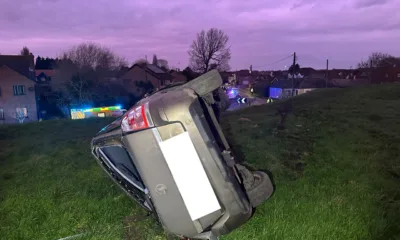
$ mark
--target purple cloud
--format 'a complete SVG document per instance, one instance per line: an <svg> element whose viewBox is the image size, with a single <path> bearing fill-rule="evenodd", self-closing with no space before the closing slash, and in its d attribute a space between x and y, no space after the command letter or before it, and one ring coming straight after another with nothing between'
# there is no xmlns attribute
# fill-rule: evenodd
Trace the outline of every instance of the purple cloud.
<svg viewBox="0 0 400 240"><path fill-rule="evenodd" d="M400 56L400 51L395 40L400 38L400 16L396 12L400 5L400 0L339 0L330 2L313 0L272 1L254 0L243 1L235 0L199 0L195 1L179 0L164 1L160 0L135 1L127 0L100 0L92 1L70 0L12 0L0 0L0 52L4 54L15 54L26 44L35 55L48 56L55 56L73 45L86 41L93 41L109 47L131 62L146 55L151 59L153 53L168 60L170 65L183 68L188 64L187 51L197 32L214 27L222 29L229 35L232 52L231 69L249 68L250 64L259 69L281 69L291 61L268 64L296 52L301 65L319 68L324 68L326 58L330 58L331 66L338 68L355 66L357 62L373 51L382 51Z"/></svg>
<svg viewBox="0 0 400 240"><path fill-rule="evenodd" d="M356 0L355 7L357 8L361 8L370 7L378 5L383 5L389 2L391 0L358 0L357 2Z"/></svg>

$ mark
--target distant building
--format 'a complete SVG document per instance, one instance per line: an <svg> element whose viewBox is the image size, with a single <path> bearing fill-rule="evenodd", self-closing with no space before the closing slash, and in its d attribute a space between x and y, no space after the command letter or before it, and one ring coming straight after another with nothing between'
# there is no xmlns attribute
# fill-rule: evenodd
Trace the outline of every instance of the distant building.
<svg viewBox="0 0 400 240"><path fill-rule="evenodd" d="M293 79L283 78L285 79L280 79L272 83L270 89L270 98L277 99L286 98L303 94L317 89L337 87L330 82L326 82L326 80L321 78L303 78Z"/></svg>
<svg viewBox="0 0 400 240"><path fill-rule="evenodd" d="M177 82L187 82L188 80L185 74L184 74L178 70L172 70L171 69L170 74L172 77L172 82L176 83Z"/></svg>
<svg viewBox="0 0 400 240"><path fill-rule="evenodd" d="M157 66L152 64L135 64L125 72L120 78L123 84L129 92L134 93L138 95L142 95L143 93L141 87L137 84L146 84L151 83L155 89L162 87L171 83L174 77Z"/></svg>
<svg viewBox="0 0 400 240"><path fill-rule="evenodd" d="M371 83L379 84L384 83L396 82L400 82L400 66L385 66L383 67L373 68L371 71Z"/></svg>
<svg viewBox="0 0 400 240"><path fill-rule="evenodd" d="M37 103L36 94L35 95L36 76L34 70L34 56L32 55L27 56L11 55L0 55L0 124L6 124L22 122L38 121Z"/></svg>
<svg viewBox="0 0 400 240"><path fill-rule="evenodd" d="M35 69L35 73L36 81L39 83L50 83L55 73L55 70L51 69Z"/></svg>

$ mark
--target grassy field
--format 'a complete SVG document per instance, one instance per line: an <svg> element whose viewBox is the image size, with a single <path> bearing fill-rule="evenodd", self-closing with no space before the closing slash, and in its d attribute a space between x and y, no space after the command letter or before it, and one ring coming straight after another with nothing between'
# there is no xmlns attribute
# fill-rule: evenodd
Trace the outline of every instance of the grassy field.
<svg viewBox="0 0 400 240"><path fill-rule="evenodd" d="M164 235L151 218L146 218L144 213L136 204L123 194L103 172L94 160L90 152L90 139L97 131L110 122L110 120L98 119L92 119L81 121L54 121L30 124L19 126L0 127L0 239L57 239L84 233L79 239L120 239L124 238L135 239L156 239Z"/></svg>
<svg viewBox="0 0 400 240"><path fill-rule="evenodd" d="M400 85L390 85L355 89L337 89L312 92L289 101L255 107L227 114L224 119L223 127L238 156L254 168L267 170L272 173L277 190L270 200L257 209L255 216L245 225L222 239L400 239ZM149 218L108 179L95 162L89 152L89 141L93 134L106 124L108 120L97 119L81 121L56 121L14 126L0 127L0 239L57 239L81 233L87 233L81 239L164 239L162 231L156 223ZM288 114L283 125L278 126L281 118L277 109Z"/></svg>

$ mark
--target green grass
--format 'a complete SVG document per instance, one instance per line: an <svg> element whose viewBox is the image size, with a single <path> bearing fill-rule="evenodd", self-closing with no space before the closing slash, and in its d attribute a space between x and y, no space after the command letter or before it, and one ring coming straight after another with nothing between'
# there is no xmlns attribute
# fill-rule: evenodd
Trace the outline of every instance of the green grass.
<svg viewBox="0 0 400 240"><path fill-rule="evenodd" d="M225 129L235 149L239 149L245 161L255 168L269 170L273 175L276 186L276 191L272 198L260 207L252 220L247 224L230 235L225 239L400 239L400 85L388 85L365 88L349 89L321 90L297 97L290 101L247 109L227 115ZM276 111L285 107L292 110L286 120L284 130L277 129L280 118Z"/></svg>
<svg viewBox="0 0 400 240"><path fill-rule="evenodd" d="M260 106L229 113L224 118L223 127L237 155L243 158L252 167L271 171L277 190L271 199L258 208L254 216L248 223L221 239L394 239L400 239L400 85L384 85L364 88L323 90L296 97L289 101ZM54 121L14 126L0 126L0 239L56 239L82 233L88 233L82 239L164 239L162 229L149 218L143 217L145 213L116 187L95 162L89 151L90 138L110 120L104 119L95 119L80 121ZM278 128L280 116L276 115L277 109L290 105L290 112L282 129Z"/></svg>
<svg viewBox="0 0 400 240"><path fill-rule="evenodd" d="M0 127L0 239L57 239L81 233L85 233L84 237L78 239L122 239L128 232L133 239L154 239L163 233L150 218L131 224L133 218L141 218L146 214L136 204L123 194L103 172L94 160L90 152L90 140L93 135L111 120L94 119L81 121L54 121L30 124L19 126Z"/></svg>

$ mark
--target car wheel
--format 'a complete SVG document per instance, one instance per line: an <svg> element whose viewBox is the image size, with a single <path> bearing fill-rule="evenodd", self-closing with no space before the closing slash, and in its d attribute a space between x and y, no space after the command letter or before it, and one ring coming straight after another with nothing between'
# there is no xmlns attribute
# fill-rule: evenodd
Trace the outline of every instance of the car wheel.
<svg viewBox="0 0 400 240"><path fill-rule="evenodd" d="M259 171L253 171L253 172L249 170L245 167L241 165L238 165L237 168L241 176L243 183L245 189L248 197L253 207L256 207L260 205L269 198L270 198L274 190L274 188L271 180L267 174L263 172Z"/></svg>

